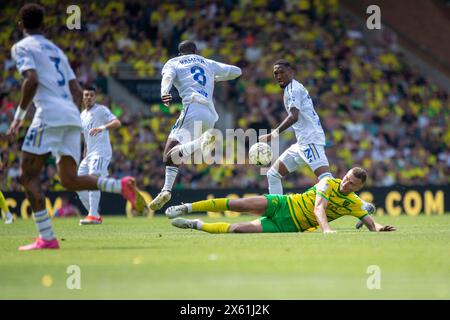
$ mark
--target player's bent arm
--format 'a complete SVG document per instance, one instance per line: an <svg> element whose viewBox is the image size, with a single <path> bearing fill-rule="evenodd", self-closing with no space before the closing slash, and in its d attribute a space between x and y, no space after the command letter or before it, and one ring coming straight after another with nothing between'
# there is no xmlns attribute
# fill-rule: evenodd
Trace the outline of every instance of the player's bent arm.
<svg viewBox="0 0 450 320"><path fill-rule="evenodd" d="M296 108L290 108L289 110L289 114L278 127L274 130L273 130L271 134L264 135L259 137L260 142L267 142L273 139L276 139L279 135L279 134L283 132L290 127L298 120L299 114L299 110Z"/></svg>
<svg viewBox="0 0 450 320"><path fill-rule="evenodd" d="M21 87L21 95L19 105L17 109L13 120L7 132L7 137L12 140L19 132L26 114L28 107L31 103L36 93L39 84L38 79L38 75L34 69L29 69L24 71L23 72L24 80Z"/></svg>
<svg viewBox="0 0 450 320"><path fill-rule="evenodd" d="M113 120L105 125L104 124L105 129L109 130L113 130L119 128L121 125L121 123L119 119L115 119Z"/></svg>
<svg viewBox="0 0 450 320"><path fill-rule="evenodd" d="M377 231L376 224L372 217L369 215L365 215L361 220L364 224L370 231L375 232Z"/></svg>
<svg viewBox="0 0 450 320"><path fill-rule="evenodd" d="M221 74L216 74L214 80L217 82L222 81L226 81L235 79L242 75L242 71L239 67L231 65L226 65L226 67L227 71L225 73Z"/></svg>
<svg viewBox="0 0 450 320"><path fill-rule="evenodd" d="M171 101L172 101L172 96L170 93L171 88L172 88L175 77L172 73L163 73L161 83L161 99L164 105L167 107L169 106Z"/></svg>
<svg viewBox="0 0 450 320"><path fill-rule="evenodd" d="M21 109L26 110L31 103L36 93L38 86L39 82L38 80L38 76L35 70L34 69L30 69L23 72L24 80L21 87L21 96L19 106Z"/></svg>
<svg viewBox="0 0 450 320"><path fill-rule="evenodd" d="M163 97L165 95L169 94L170 91L172 87L174 81L174 77L170 74L168 74L164 73L162 77L161 84L161 97Z"/></svg>
<svg viewBox="0 0 450 320"><path fill-rule="evenodd" d="M375 220L369 215L365 215L361 220L368 229L372 232L385 232L396 231L396 229L394 226L388 225L384 226L375 222Z"/></svg>
<svg viewBox="0 0 450 320"><path fill-rule="evenodd" d="M320 227L324 233L333 232L329 226L326 214L326 209L328 202L326 199L321 196L317 194L316 197L314 210L314 214Z"/></svg>
<svg viewBox="0 0 450 320"><path fill-rule="evenodd" d="M289 114L279 126L276 130L279 132L277 133L281 133L290 127L296 122L298 121L299 115L299 110L296 108L290 108L289 110Z"/></svg>
<svg viewBox="0 0 450 320"><path fill-rule="evenodd" d="M78 107L81 111L83 95L83 91L80 85L76 79L73 79L69 81L69 88L74 102Z"/></svg>
<svg viewBox="0 0 450 320"><path fill-rule="evenodd" d="M116 119L113 120L106 124L96 128L92 128L89 132L89 133L91 136L95 136L99 133L105 130L113 130L118 128L122 125L121 124L120 120Z"/></svg>

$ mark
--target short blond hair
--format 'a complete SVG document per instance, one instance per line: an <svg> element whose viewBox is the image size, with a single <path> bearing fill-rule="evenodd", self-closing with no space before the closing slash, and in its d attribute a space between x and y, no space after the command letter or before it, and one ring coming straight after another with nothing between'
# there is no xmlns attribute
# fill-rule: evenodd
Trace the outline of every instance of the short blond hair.
<svg viewBox="0 0 450 320"><path fill-rule="evenodd" d="M359 167L355 167L351 169L352 173L354 176L362 181L362 183L366 183L365 182L367 178L367 171L364 169Z"/></svg>

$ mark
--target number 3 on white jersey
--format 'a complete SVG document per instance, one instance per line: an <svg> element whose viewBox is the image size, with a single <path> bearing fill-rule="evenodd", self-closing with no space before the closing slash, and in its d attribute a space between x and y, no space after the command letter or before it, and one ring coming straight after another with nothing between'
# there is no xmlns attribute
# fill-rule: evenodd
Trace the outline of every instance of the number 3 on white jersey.
<svg viewBox="0 0 450 320"><path fill-rule="evenodd" d="M62 78L59 80L57 80L58 85L60 86L64 86L66 82L65 79L64 75L59 68L60 61L61 61L59 57L49 57L50 60L54 63L56 70L61 76Z"/></svg>

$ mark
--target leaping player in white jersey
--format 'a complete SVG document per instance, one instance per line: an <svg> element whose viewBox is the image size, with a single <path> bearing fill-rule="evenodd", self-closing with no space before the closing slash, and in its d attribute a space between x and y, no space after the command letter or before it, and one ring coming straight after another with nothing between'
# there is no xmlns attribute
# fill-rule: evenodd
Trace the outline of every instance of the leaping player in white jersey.
<svg viewBox="0 0 450 320"><path fill-rule="evenodd" d="M80 160L81 138L81 123L79 109L82 102L82 91L78 82L65 54L53 43L42 35L42 31L45 13L44 8L36 4L26 4L19 11L19 27L25 37L11 48L13 58L19 71L24 77L21 90L21 99L12 123L8 131L8 136L11 140L17 135L22 125L29 105L34 102L36 110L33 120L27 132L22 148L20 182L24 187L27 198L30 202L39 236L32 244L20 247L19 250L51 249L59 249L59 244L53 233L50 218L45 207L45 195L42 189L39 177L47 159L53 153L56 157L58 174L64 187L71 191L88 190L99 190L121 194L128 200L137 211L144 212L146 202L136 187L134 178L126 177L120 180L98 177L91 175L77 176L77 166Z"/></svg>
<svg viewBox="0 0 450 320"><path fill-rule="evenodd" d="M178 45L179 56L171 59L165 64L162 70L161 97L163 103L168 107L172 99L170 92L172 85L176 87L182 99L183 109L168 138L164 152L164 162L166 166L165 182L161 192L150 204L150 209L159 210L170 200L172 188L178 172L179 163L174 163L173 157L174 153L186 158L198 149L207 150L214 141L214 136L207 131L213 128L218 116L213 103L214 82L231 80L235 79L241 75L241 69L235 66L217 62L198 55L195 43L191 41L183 41ZM201 130L194 130L196 123L201 125Z"/></svg>
<svg viewBox="0 0 450 320"><path fill-rule="evenodd" d="M278 137L280 133L292 126L295 132L297 142L284 151L267 173L270 194L283 194L283 190L281 178L297 169L303 161L309 166L318 178L319 182L322 178L329 176L332 177L324 148L325 144L325 135L318 116L314 109L312 101L306 88L294 78L294 70L291 64L285 60L278 60L274 65L273 70L274 76L279 83L280 87L284 89L284 105L288 113L288 115L278 127L269 134L260 136L259 141L266 142Z"/></svg>
<svg viewBox="0 0 450 320"><path fill-rule="evenodd" d="M113 130L119 128L121 124L120 120L105 106L96 103L96 91L95 87L91 86L83 89L83 104L85 108L81 113L81 121L85 145L85 156L78 169L78 175L94 175L100 177L104 177L108 176L108 168L112 155L112 149L109 136L109 130ZM101 192L97 190L95 191L79 191L78 194L80 199L84 206L88 211L88 216L79 221L81 225L94 224L102 224L102 218L98 211L101 196Z"/></svg>

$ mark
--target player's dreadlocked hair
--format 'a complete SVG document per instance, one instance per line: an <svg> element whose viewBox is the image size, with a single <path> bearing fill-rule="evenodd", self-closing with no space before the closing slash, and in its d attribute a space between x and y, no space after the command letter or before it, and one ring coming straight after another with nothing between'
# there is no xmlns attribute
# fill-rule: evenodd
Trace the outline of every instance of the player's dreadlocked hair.
<svg viewBox="0 0 450 320"><path fill-rule="evenodd" d="M352 169L352 173L354 176L362 181L362 183L366 183L365 182L367 178L367 174L366 170L363 169L359 167L356 167Z"/></svg>
<svg viewBox="0 0 450 320"><path fill-rule="evenodd" d="M31 3L25 5L20 9L19 14L19 18L23 23L25 29L32 30L39 29L43 24L45 12L44 8L38 4Z"/></svg>

